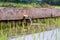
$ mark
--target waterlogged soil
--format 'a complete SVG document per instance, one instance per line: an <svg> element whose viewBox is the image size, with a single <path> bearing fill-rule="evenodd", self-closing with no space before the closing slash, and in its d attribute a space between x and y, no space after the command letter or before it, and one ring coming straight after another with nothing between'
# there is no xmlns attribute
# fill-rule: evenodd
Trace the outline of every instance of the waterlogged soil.
<svg viewBox="0 0 60 40"><path fill-rule="evenodd" d="M46 31L39 33L35 33L33 34L20 36L20 34L18 37L14 36L8 38L8 40L60 40L60 35L59 37L60 32L60 28L56 28L56 29L48 31Z"/></svg>

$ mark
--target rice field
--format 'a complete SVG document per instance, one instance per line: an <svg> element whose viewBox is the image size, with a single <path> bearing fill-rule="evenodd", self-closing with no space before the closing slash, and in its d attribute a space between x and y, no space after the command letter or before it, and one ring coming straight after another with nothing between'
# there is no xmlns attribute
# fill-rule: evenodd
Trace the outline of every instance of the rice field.
<svg viewBox="0 0 60 40"><path fill-rule="evenodd" d="M38 33L51 30L58 28L60 28L60 17L56 17L58 18L50 18L38 19L32 19L32 24L31 26L28 22L26 27L26 21L22 22L20 20L16 21L0 21L0 40L7 40L8 37L13 36L11 35L17 36L22 35L20 36L24 35L28 35L31 34ZM36 24L37 25L34 24L35 22Z"/></svg>

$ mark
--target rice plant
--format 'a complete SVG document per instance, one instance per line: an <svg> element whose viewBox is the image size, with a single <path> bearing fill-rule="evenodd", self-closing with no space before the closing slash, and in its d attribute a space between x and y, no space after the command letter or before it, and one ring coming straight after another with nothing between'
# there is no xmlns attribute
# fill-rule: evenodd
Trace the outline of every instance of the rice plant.
<svg viewBox="0 0 60 40"><path fill-rule="evenodd" d="M5 22L7 21L3 22L5 21L0 21L0 40L7 39L8 37L13 35L18 37L20 35L24 35L25 36L31 34L32 34L34 38L33 39L35 40L35 38L34 34L37 33L43 32L50 30L57 29L55 28L60 28L60 17L56 18L50 18L38 19L32 19L33 24L34 23L38 23L40 25L27 25L26 27L26 21L25 20L22 22L18 20L19 21L9 21ZM43 34L43 40L44 40L44 33ZM57 36L56 39L57 40ZM21 23L22 23L22 24L21 25ZM28 24L28 23L27 22L27 24ZM57 32L57 34L58 34L58 33Z"/></svg>

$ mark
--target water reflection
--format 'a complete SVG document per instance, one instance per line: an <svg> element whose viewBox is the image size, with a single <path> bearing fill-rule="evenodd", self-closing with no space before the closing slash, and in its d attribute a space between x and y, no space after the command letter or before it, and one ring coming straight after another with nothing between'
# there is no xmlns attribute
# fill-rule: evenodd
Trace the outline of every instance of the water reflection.
<svg viewBox="0 0 60 40"><path fill-rule="evenodd" d="M13 36L12 38L11 36L9 40L60 40L60 29L58 28L59 29L50 30L52 31L47 31L39 33L31 34L27 35L23 36L25 35L22 36L15 37Z"/></svg>

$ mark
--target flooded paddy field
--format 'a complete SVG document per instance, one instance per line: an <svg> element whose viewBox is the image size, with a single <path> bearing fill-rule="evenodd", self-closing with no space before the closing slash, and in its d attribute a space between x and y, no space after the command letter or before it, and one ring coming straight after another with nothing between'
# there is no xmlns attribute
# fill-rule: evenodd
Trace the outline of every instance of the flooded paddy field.
<svg viewBox="0 0 60 40"><path fill-rule="evenodd" d="M7 40L60 40L60 28L59 28L52 30L48 31L44 31L44 32L37 33L26 35L21 35L23 36L19 35L18 37L14 36L9 37L9 39Z"/></svg>
<svg viewBox="0 0 60 40"><path fill-rule="evenodd" d="M25 37L27 38L27 36L30 38L31 37L31 40L32 40L32 37L31 37L32 35L35 35L35 34L37 35L41 33L43 33L41 34L42 36L45 35L44 33L46 33L46 35L48 35L48 33L50 33L50 31L54 30L58 28L59 31L59 28L60 28L60 17L57 17L57 18L35 19L34 20L32 19L32 25L29 24L29 23L27 23L28 25L26 26L24 24L21 26L21 21L5 21L5 22L0 22L1 25L0 25L1 27L0 27L0 33L1 35L0 35L0 38L1 40L4 40L4 39L7 40L7 39L10 40L11 36L13 39L17 40L17 38L19 38L19 36L22 36L22 38ZM37 25L34 24L34 23L37 23ZM17 37L16 39L14 37ZM38 40L40 39L38 38ZM7 22L5 23L5 22ZM52 32L53 33L53 32ZM56 32L55 32L56 33ZM42 34L43 34L43 35ZM31 35L31 36L30 36ZM30 36L30 37L29 37ZM36 37L36 36L35 36ZM12 39L11 39L12 40ZM22 39L23 40L23 39ZM27 40L27 39L26 40ZM30 39L29 40L30 40ZM36 39L35 40L36 40Z"/></svg>

